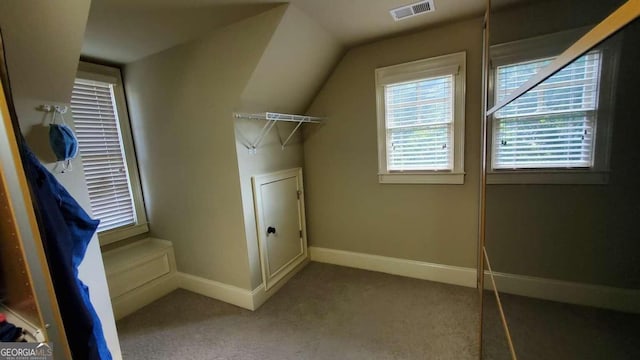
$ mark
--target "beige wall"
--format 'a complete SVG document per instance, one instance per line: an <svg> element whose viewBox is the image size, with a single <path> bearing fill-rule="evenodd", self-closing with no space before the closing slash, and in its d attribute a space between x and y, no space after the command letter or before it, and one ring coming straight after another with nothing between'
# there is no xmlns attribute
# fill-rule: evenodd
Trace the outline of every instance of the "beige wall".
<svg viewBox="0 0 640 360"><path fill-rule="evenodd" d="M475 267L477 238L479 155L479 130L480 108L482 20L474 19L445 25L413 34L381 41L351 49L343 58L311 106L310 113L330 117L325 125L309 128L304 146L308 234L310 245L456 266ZM375 68L452 53L467 51L465 162L466 177L464 185L395 185L378 183L376 102L374 72Z"/></svg>
<svg viewBox="0 0 640 360"><path fill-rule="evenodd" d="M252 75L242 95L242 103L238 110L245 112L280 112L298 114L303 113L338 60L342 50L338 42L312 19L293 5L289 5ZM245 147L247 140L254 141L265 123L264 121L236 120L236 140L246 236L251 273L251 282L253 289L262 283L262 279L252 189L251 176L303 166L303 149L299 129L285 149L282 149L280 141L286 139L296 125L291 123L278 123L265 139L255 154L251 154Z"/></svg>
<svg viewBox="0 0 640 360"><path fill-rule="evenodd" d="M620 69L620 81L616 86L616 95L610 181L608 185L489 185L487 192L487 244L494 271L613 286L636 288L640 287L640 269L638 258L640 251L636 224L640 214L640 192L637 185L639 152L633 147L635 135L640 130L636 115L639 109L630 86L640 81L637 65L640 59L637 45L640 40L637 23L624 33ZM595 23L605 17L613 6L593 1L590 7L581 2L567 1L559 6L553 3L542 3L521 9L500 13L493 17L494 38L504 41L527 37ZM581 10L576 13L570 11L579 5ZM530 21L539 18L545 21Z"/></svg>
<svg viewBox="0 0 640 360"><path fill-rule="evenodd" d="M241 95L286 9L282 6L208 34L197 40L156 54L126 66L124 73L126 90L142 182L152 235L173 242L179 271L247 289L251 288L236 149L232 113L239 106Z"/></svg>
<svg viewBox="0 0 640 360"><path fill-rule="evenodd" d="M255 153L250 153L245 147L242 140L237 136L236 147L240 178L244 221L247 245L247 252L249 259L249 265L251 269L251 288L254 289L262 283L262 273L257 234L251 178L252 176L271 172L299 167L303 167L303 157L302 144L298 136L294 137L290 144L283 151L278 137L279 132L284 139L292 128L291 124L279 124L277 128L273 128L270 134ZM256 137L261 127L256 121L246 120L237 120L236 125L236 132L252 139Z"/></svg>
<svg viewBox="0 0 640 360"><path fill-rule="evenodd" d="M53 170L55 158L49 147L48 136L48 128L44 113L36 109L42 104L55 104L68 105L75 76L85 27L91 1L79 0L59 2L29 0L27 1L0 1L0 22L5 42L7 59L16 109L22 131L30 147L48 169ZM121 359L120 348L97 236L94 236L89 244L85 258L79 269L79 275L82 281L88 285L92 302L101 320L106 340L114 359ZM72 161L73 171L62 174L55 173L56 177L68 190L87 212L91 213L87 188L84 179L82 164L79 157ZM73 127L70 111L66 116L67 123Z"/></svg>

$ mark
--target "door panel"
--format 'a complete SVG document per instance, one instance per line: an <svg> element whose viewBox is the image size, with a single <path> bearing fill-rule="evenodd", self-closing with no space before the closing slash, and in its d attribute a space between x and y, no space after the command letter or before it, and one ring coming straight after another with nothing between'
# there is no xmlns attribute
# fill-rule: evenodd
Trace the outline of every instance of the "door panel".
<svg viewBox="0 0 640 360"><path fill-rule="evenodd" d="M266 248L268 259L268 269L269 275L274 275L284 266L302 253L302 248L300 232L301 228L298 214L297 181L296 177L291 177L262 185L261 190L263 202L263 208L266 226L275 229L275 233L268 234L266 229L264 229L266 237Z"/></svg>
<svg viewBox="0 0 640 360"><path fill-rule="evenodd" d="M265 290L269 289L301 265L308 257L305 228L304 203L304 194L301 168L297 168L268 174L253 176L253 186L259 247L263 279Z"/></svg>

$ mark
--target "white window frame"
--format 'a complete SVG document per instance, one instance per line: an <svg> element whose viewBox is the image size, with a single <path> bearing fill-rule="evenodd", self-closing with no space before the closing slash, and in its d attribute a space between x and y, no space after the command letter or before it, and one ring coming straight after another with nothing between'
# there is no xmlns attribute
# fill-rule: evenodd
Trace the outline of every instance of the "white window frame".
<svg viewBox="0 0 640 360"><path fill-rule="evenodd" d="M377 111L378 141L378 177L380 183L399 184L464 184L464 149L465 131L466 51L380 68L375 70ZM416 171L389 171L387 164L387 134L385 100L385 86L405 82L418 80L447 75L453 75L454 96L453 115L453 170L428 171L424 170Z"/></svg>
<svg viewBox="0 0 640 360"><path fill-rule="evenodd" d="M490 120L488 143L488 163L490 167L487 176L487 184L608 184L611 139L613 118L613 107L615 103L615 87L618 69L619 43L616 38L611 38L593 49L601 52L601 61L598 107L596 111L596 125L594 137L594 144L593 164L592 168L557 168L535 169L494 169L492 160L495 152L494 143L494 127L497 123L492 116ZM588 28L582 28L491 46L490 50L491 58L491 70L489 76L489 104L494 104L495 94L496 69L500 66L539 59L557 56L586 32Z"/></svg>
<svg viewBox="0 0 640 360"><path fill-rule="evenodd" d="M98 233L99 241L101 246L109 244L148 232L149 228L144 204L139 173L128 112L123 87L123 83L120 69L86 62L80 62L76 76L76 78L103 82L114 84L113 90L117 111L121 138L126 162L134 208L135 208L136 223L133 225L128 225L104 231Z"/></svg>

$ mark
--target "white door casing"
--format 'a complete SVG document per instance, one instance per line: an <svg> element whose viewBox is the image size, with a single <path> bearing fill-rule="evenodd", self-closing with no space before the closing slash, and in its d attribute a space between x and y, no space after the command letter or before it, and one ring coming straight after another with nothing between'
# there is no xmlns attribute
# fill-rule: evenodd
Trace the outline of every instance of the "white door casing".
<svg viewBox="0 0 640 360"><path fill-rule="evenodd" d="M308 257L304 208L304 196L301 167L267 174L253 176L252 180L258 239L259 244L262 273L265 290L269 290L273 286Z"/></svg>

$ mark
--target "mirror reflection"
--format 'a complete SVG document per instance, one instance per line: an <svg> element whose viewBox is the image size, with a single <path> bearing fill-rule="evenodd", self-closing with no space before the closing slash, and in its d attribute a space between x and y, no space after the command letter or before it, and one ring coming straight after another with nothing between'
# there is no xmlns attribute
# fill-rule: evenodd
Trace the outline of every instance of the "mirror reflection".
<svg viewBox="0 0 640 360"><path fill-rule="evenodd" d="M639 63L640 23L636 20L568 65L551 77L496 113L489 121L489 131L486 215L486 245L502 307L518 359L635 359L640 357L640 345L636 342L640 323L638 290L640 286L639 237L635 226L640 212L640 190L637 185L639 151L634 138L640 127L636 114L640 111L633 88L640 79ZM489 104L495 103L517 88L624 2L620 1L600 2L545 1L491 9ZM483 359L512 359L494 291L485 290L483 302ZM490 280L485 282L485 289L492 289Z"/></svg>

